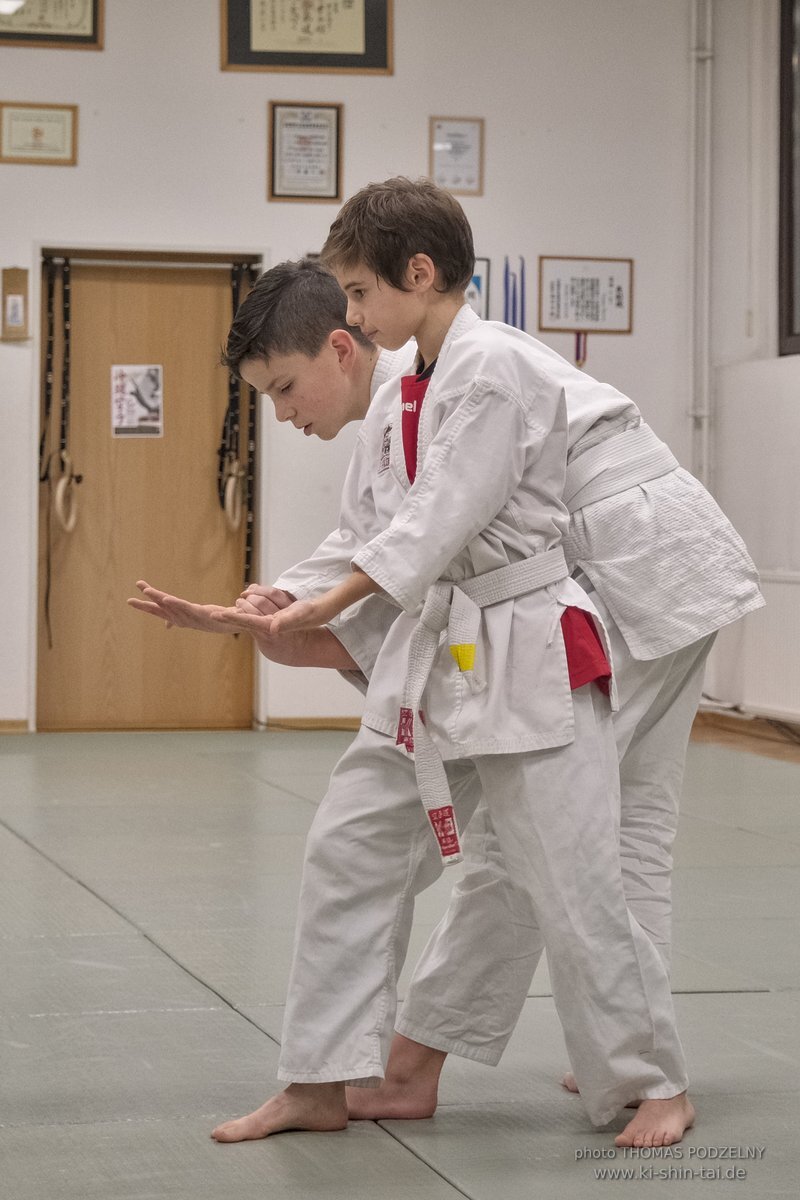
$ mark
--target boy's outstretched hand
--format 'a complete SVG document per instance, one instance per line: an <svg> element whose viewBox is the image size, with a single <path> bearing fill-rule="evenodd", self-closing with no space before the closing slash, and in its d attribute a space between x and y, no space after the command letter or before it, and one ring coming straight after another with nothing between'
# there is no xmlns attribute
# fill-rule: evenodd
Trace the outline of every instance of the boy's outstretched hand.
<svg viewBox="0 0 800 1200"><path fill-rule="evenodd" d="M136 586L145 598L133 597L126 601L131 607L165 621L167 627L187 628L205 632L222 633L236 632L227 628L217 619L217 615L226 611L225 606L212 604L199 604L171 595L153 587L143 580L138 580ZM247 612L270 615L291 604L294 597L280 589L258 585L249 585L240 598L249 600ZM260 623L256 628L263 629L264 625Z"/></svg>
<svg viewBox="0 0 800 1200"><path fill-rule="evenodd" d="M222 609L219 605L193 603L154 588L143 580L138 580L136 586L144 598L132 597L127 600L128 605L135 609L165 621L167 628L188 628L206 632L223 633L228 631L213 619L213 614Z"/></svg>
<svg viewBox="0 0 800 1200"><path fill-rule="evenodd" d="M136 585L144 598L132 597L127 603L137 610L165 621L167 628L174 627L217 633L248 632L253 638L260 652L270 660L284 665L329 667L341 670L358 670L358 666L339 642L328 630L310 628L299 630L296 626L280 634L271 630L274 614L294 606L293 597L280 589L251 584L242 595L234 608L211 604L197 604L161 591L140 580Z"/></svg>

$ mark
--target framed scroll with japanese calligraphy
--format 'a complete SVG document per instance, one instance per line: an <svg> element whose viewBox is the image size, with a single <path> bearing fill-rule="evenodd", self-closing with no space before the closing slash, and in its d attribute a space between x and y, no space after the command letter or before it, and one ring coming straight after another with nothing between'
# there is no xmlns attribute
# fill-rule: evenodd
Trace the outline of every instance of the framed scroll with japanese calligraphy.
<svg viewBox="0 0 800 1200"><path fill-rule="evenodd" d="M0 45L32 47L103 50L104 0L26 0L21 9L14 14L0 15Z"/></svg>
<svg viewBox="0 0 800 1200"><path fill-rule="evenodd" d="M392 74L392 0L221 0L221 66L223 70L322 72Z"/></svg>
<svg viewBox="0 0 800 1200"><path fill-rule="evenodd" d="M539 256L539 304L538 325L539 331L552 332L564 331L585 333L592 332L627 334L632 332L633 259L624 259Z"/></svg>

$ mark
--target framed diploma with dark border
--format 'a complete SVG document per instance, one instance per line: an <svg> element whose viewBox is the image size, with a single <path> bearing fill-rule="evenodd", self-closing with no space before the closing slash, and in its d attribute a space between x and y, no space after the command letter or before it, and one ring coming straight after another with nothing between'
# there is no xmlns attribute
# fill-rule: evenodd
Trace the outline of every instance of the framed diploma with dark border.
<svg viewBox="0 0 800 1200"><path fill-rule="evenodd" d="M223 70L330 72L373 74L392 74L392 0L232 0L221 0L221 66Z"/></svg>
<svg viewBox="0 0 800 1200"><path fill-rule="evenodd" d="M268 199L274 201L333 202L341 199L342 104L337 103L307 104L271 100L268 115L269 140L268 149Z"/></svg>
<svg viewBox="0 0 800 1200"><path fill-rule="evenodd" d="M0 15L0 45L67 49L82 49L99 50L103 48L104 0L28 0L21 9L13 15Z"/></svg>

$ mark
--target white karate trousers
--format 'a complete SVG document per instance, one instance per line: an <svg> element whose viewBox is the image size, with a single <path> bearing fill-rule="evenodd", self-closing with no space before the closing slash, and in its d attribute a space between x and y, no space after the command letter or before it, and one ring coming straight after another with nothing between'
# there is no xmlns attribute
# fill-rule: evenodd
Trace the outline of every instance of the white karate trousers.
<svg viewBox="0 0 800 1200"><path fill-rule="evenodd" d="M526 890L519 886L519 878L506 867L499 837L493 827L491 806L481 800L464 839L465 876L456 886L447 912L433 933L420 958L397 1023L398 1031L417 1042L492 1065L498 1063L516 1023L545 943ZM628 906L669 967L671 936L671 884L672 854L688 740L701 694L705 664L715 633L667 656L648 661L634 660L607 609L585 576L579 580L601 613L610 638L620 709L612 716L621 769L620 851L623 886Z"/></svg>
<svg viewBox="0 0 800 1200"><path fill-rule="evenodd" d="M458 821L463 829L482 789L506 869L522 890L548 952L555 1001L583 1100L593 1123L604 1124L632 1099L671 1097L687 1088L685 1065L675 1026L667 972L649 937L631 917L624 898L618 844L618 765L608 702L593 685L574 692L575 740L570 745L544 751L482 757L447 764ZM415 896L441 872L439 852L418 796L413 761L387 737L363 727L335 770L309 834L278 1076L289 1083L341 1081L369 1087L382 1078L395 1021L396 983L406 953ZM470 953L493 952L472 942Z"/></svg>

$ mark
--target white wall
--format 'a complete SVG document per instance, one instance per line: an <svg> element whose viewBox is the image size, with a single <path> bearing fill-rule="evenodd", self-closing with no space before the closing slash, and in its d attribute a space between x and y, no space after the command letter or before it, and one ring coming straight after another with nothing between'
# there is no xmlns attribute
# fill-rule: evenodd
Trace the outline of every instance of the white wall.
<svg viewBox="0 0 800 1200"><path fill-rule="evenodd" d="M689 0L507 0L489 8L483 0L395 0L395 74L391 77L220 72L219 67L219 3L212 0L106 0L106 49L101 53L0 47L2 98L80 105L80 145L78 168L0 166L0 263L37 269L36 244L266 248L269 263L319 247L337 206L266 203L266 109L268 99L343 101L345 108L344 192L392 173L425 174L429 114L483 116L486 122L486 195L464 200L479 254L492 260L492 316L501 316L502 255L526 255L529 282L528 313L535 314L535 264L539 253L632 256L636 261L634 335L589 338L588 370L631 393L684 462L688 462L687 388L689 219ZM35 434L36 414L35 345L0 345L0 397L5 435L0 442L0 603L0 719L21 719L33 710ZM311 548L330 523L345 453L298 440L272 424L266 434L266 483L262 498L265 578ZM349 689L336 678L309 683L269 669L267 709L272 716L357 711ZM551 344L571 355L572 339L554 334Z"/></svg>
<svg viewBox="0 0 800 1200"><path fill-rule="evenodd" d="M710 661L706 690L748 711L800 721L800 642L795 634L800 616L800 485L800 356L777 357L779 0L718 0L715 4L712 333L714 430L712 486L716 496L744 538L760 572L768 607L721 634Z"/></svg>

